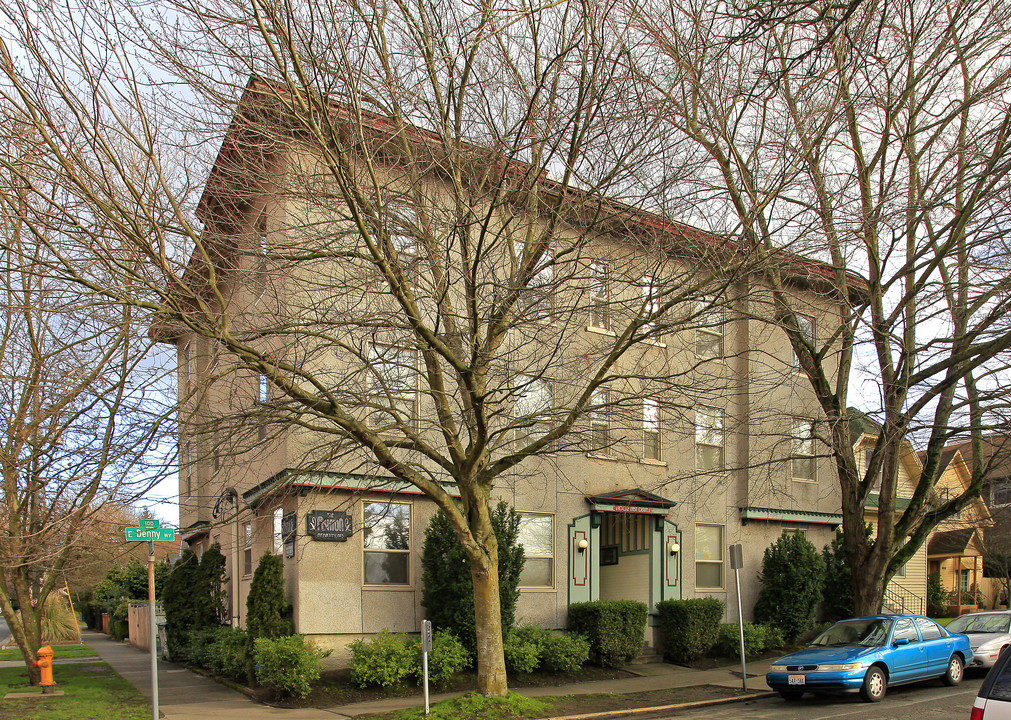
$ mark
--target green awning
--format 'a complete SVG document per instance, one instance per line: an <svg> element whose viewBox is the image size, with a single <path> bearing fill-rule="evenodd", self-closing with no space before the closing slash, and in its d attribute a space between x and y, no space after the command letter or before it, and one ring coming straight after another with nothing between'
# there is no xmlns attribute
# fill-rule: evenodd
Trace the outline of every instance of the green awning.
<svg viewBox="0 0 1011 720"><path fill-rule="evenodd" d="M750 521L784 522L836 526L841 525L843 518L841 514L788 509L756 507L741 507L740 514L742 525Z"/></svg>

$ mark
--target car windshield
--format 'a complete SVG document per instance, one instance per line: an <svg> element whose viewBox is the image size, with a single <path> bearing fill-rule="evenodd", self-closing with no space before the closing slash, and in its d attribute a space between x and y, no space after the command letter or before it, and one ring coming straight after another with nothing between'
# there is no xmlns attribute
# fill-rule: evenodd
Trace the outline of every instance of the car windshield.
<svg viewBox="0 0 1011 720"><path fill-rule="evenodd" d="M999 614L969 615L959 617L951 621L946 628L951 632L968 634L979 633L1007 633L1009 629L1009 622L1011 622L1011 615L1001 613Z"/></svg>
<svg viewBox="0 0 1011 720"><path fill-rule="evenodd" d="M843 646L852 645L872 647L881 646L885 644L892 624L892 620L879 618L841 621L830 627L814 639L811 646Z"/></svg>

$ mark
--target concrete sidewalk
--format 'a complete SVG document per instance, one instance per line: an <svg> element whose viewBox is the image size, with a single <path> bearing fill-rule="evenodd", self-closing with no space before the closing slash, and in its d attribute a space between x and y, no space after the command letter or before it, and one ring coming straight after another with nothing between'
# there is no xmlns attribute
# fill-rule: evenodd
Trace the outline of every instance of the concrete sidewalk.
<svg viewBox="0 0 1011 720"><path fill-rule="evenodd" d="M258 720L262 718L285 718L289 720L318 720L384 712L423 705L422 697L392 698L351 704L325 709L288 709L272 708L255 702L243 694L199 674L159 659L159 694L161 715L169 720L201 720L208 718L227 720ZM742 685L739 666L704 670L695 670L667 664L657 663L631 667L639 676L516 690L529 697L630 693L702 685L716 685L740 689ZM85 631L81 638L121 675L135 686L150 700L150 656L127 643L112 641L102 633ZM767 661L748 665L749 690L765 693L764 675L768 667ZM458 694L432 694L432 703Z"/></svg>

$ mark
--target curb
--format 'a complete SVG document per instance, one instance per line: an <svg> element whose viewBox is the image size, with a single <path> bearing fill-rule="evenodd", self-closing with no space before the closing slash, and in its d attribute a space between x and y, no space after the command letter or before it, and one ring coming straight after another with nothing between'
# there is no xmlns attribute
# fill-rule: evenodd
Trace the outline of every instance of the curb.
<svg viewBox="0 0 1011 720"><path fill-rule="evenodd" d="M681 709L688 709L727 704L765 698L776 697L776 692L759 692L741 696L664 705L618 710L544 718L541 720L592 720L605 718L620 717Z"/></svg>

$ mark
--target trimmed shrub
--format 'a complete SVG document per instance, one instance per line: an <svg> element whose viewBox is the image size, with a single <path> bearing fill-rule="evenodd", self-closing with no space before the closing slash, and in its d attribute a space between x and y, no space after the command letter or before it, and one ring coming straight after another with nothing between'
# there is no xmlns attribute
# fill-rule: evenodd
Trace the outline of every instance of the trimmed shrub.
<svg viewBox="0 0 1011 720"><path fill-rule="evenodd" d="M542 647L540 662L540 668L551 672L576 673L588 659L590 651L590 644L585 638L577 634L567 633L548 632Z"/></svg>
<svg viewBox="0 0 1011 720"><path fill-rule="evenodd" d="M683 600L666 600L657 603L658 617L665 658L677 663L687 663L701 656L713 648L717 641L725 607L723 602L715 598L695 598Z"/></svg>
<svg viewBox="0 0 1011 720"><path fill-rule="evenodd" d="M521 632L522 628L513 628L504 639L504 650L506 666L509 672L528 673L535 671L540 664L541 648L539 640L528 633Z"/></svg>
<svg viewBox="0 0 1011 720"><path fill-rule="evenodd" d="M185 663L189 661L189 639L192 632L208 626L211 616L209 595L201 592L203 578L196 555L191 549L185 549L166 579L164 591L162 595L166 619L167 641L170 656L173 661Z"/></svg>
<svg viewBox="0 0 1011 720"><path fill-rule="evenodd" d="M428 662L429 678L431 682L437 685L441 684L457 673L470 666L471 662L470 654L457 637L447 630L433 632L432 645L432 650L429 654ZM415 640L413 644L417 651L416 672L419 683L423 682L422 653L420 640Z"/></svg>
<svg viewBox="0 0 1011 720"><path fill-rule="evenodd" d="M775 625L782 630L785 638L791 641L813 626L818 605L821 600L825 576L825 563L813 544L801 533L785 533L778 538L775 543L766 549L759 578L763 586L754 612L756 621Z"/></svg>
<svg viewBox="0 0 1011 720"><path fill-rule="evenodd" d="M267 552L260 558L252 579L247 600L246 628L250 642L260 638L277 638L291 636L293 629L290 619L290 607L285 598L284 591L283 562L280 556ZM208 599L212 593L208 586Z"/></svg>
<svg viewBox="0 0 1011 720"><path fill-rule="evenodd" d="M376 636L368 640L362 639L350 643L348 647L352 655L351 668L351 679L362 688L375 685L387 688L396 686L405 679L416 673L417 658L415 648L405 633L393 633L384 629Z"/></svg>
<svg viewBox="0 0 1011 720"><path fill-rule="evenodd" d="M642 652L648 611L647 604L634 601L596 601L570 604L568 612L568 628L587 639L590 647L589 660L603 667L618 667L637 657Z"/></svg>
<svg viewBox="0 0 1011 720"><path fill-rule="evenodd" d="M724 623L719 626L719 631L715 649L719 655L727 657L735 657L740 655L740 648L739 625L735 623ZM765 650L767 646L767 625L756 625L746 621L743 624L744 632L745 652L747 656L753 656Z"/></svg>
<svg viewBox="0 0 1011 720"><path fill-rule="evenodd" d="M129 634L128 611L129 603L126 599L118 604L110 615L110 634L114 639L121 640L127 638Z"/></svg>
<svg viewBox="0 0 1011 720"><path fill-rule="evenodd" d="M251 662L248 637L246 631L236 628L221 628L217 632L210 654L210 669L217 674L229 677L242 682L248 682L247 672Z"/></svg>
<svg viewBox="0 0 1011 720"><path fill-rule="evenodd" d="M781 630L777 626L766 624L759 624L758 627L763 627L765 634L765 650L782 648L787 643Z"/></svg>
<svg viewBox="0 0 1011 720"><path fill-rule="evenodd" d="M426 615L435 628L452 631L472 655L476 653L476 640L473 586L469 560L446 515L441 510L435 514L426 530L422 556L423 580L422 604ZM518 544L520 518L518 513L505 502L501 502L492 510L491 521L498 543L499 564L498 569L502 629L504 636L513 627L520 575L525 561L523 547Z"/></svg>
<svg viewBox="0 0 1011 720"><path fill-rule="evenodd" d="M305 698L311 691L311 686L320 676L319 661L330 653L324 652L300 635L292 635L287 637L271 638L260 637L255 639L254 644L253 662L257 683L287 696Z"/></svg>

